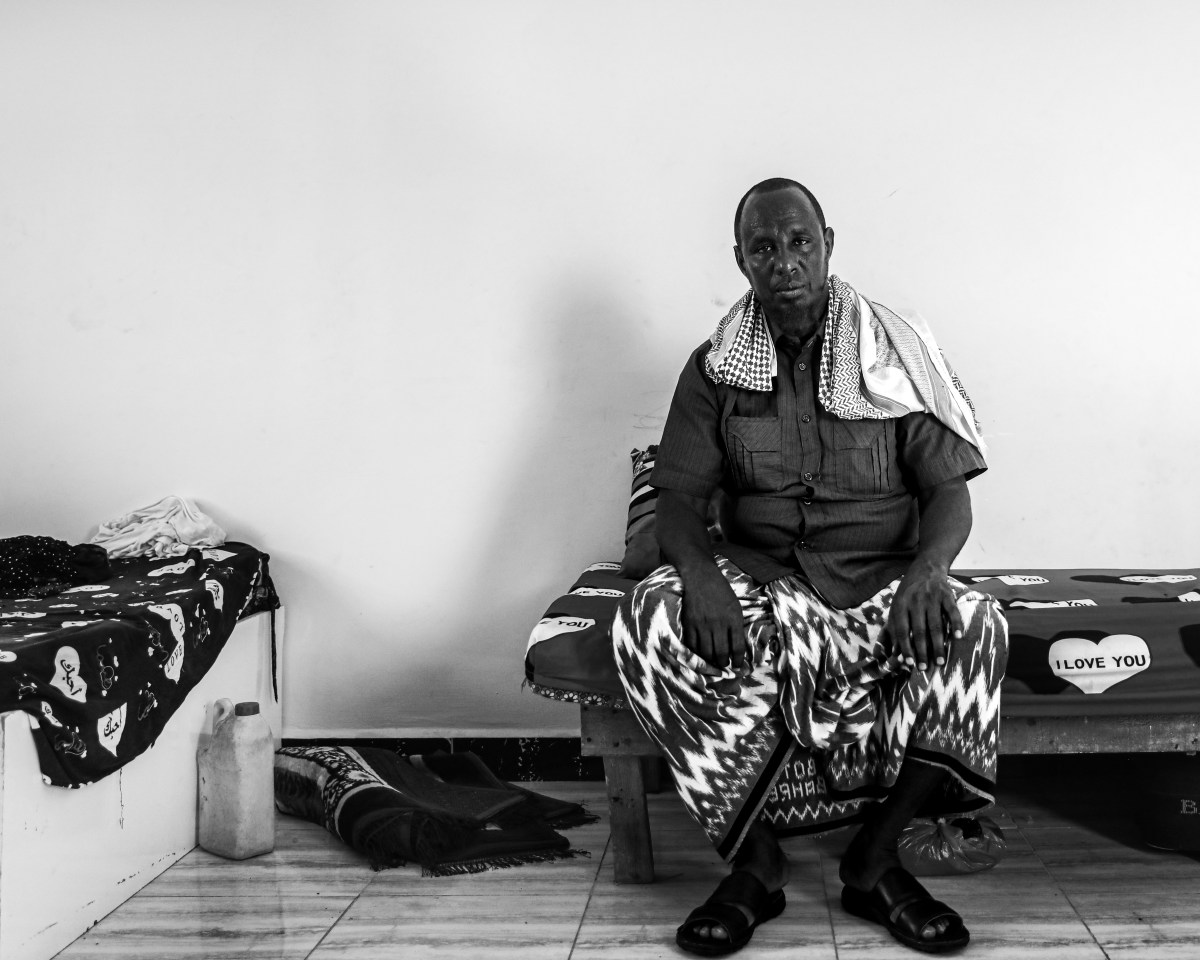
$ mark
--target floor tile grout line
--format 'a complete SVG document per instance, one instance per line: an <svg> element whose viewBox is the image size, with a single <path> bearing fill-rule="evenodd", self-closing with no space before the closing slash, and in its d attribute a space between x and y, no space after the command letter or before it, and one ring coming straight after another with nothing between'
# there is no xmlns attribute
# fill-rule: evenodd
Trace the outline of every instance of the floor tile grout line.
<svg viewBox="0 0 1200 960"><path fill-rule="evenodd" d="M833 910L830 899L829 886L826 878L825 861L825 855L818 847L817 852L823 895L830 929L831 941L835 958L840 958L840 954L837 941L836 928L833 917Z"/></svg>
<svg viewBox="0 0 1200 960"><path fill-rule="evenodd" d="M1067 903L1071 914L1061 914L1060 908L1052 911L1053 916L1061 918L1060 922L1068 923L1072 917L1082 924L1098 949L1098 953L1090 956L1110 958L1126 955L1127 949L1130 957L1154 957L1158 948L1169 948L1188 943L1191 937L1186 933L1167 932L1159 944L1143 936L1124 945L1123 934L1114 940L1106 933L1107 946L1113 946L1114 952L1110 955L1104 942L1099 940L1099 933L1105 933L1110 911L1102 906L1098 908L1091 903L1092 887L1084 883L1092 841L1088 832L1076 833L1074 828L1079 826L1070 815L1065 817L1048 807L1032 804L1019 808L1022 812L1016 815L999 803L999 807L1005 811L1005 828L1012 830L1012 846L1019 839L1028 852L1028 859L1021 853L1025 864L1013 864L1021 869L1016 876L1018 883L1022 874L1032 884L1046 883L1046 893L1059 892L1063 902ZM600 883L611 876L605 872L607 855L612 852L612 831L599 830L593 834L592 843L596 839L601 839L601 850L594 865L591 879L576 873L575 894L564 902L564 908L558 916L569 925L570 915L580 906L567 906L569 900L578 905L577 897L582 885L579 881L588 882L581 916L577 918L577 926L570 941L566 940L564 931L554 938L555 950L568 947L568 958L588 956L599 944L595 937L595 931L604 929L604 924L614 922L608 918L606 909L601 910L606 916L600 919L590 917L590 905L599 889ZM368 893L387 898L393 895L392 885L381 875L359 876L353 884L345 883L349 876L335 885L341 888L336 897L330 897L334 902L327 905L328 913L309 928L309 935L317 935L318 939L310 949L296 944L303 952L296 956L314 960L326 955L319 954L334 928L347 920L350 910ZM830 850L815 849L817 864L821 872L819 889L824 899L831 930L831 954L826 955L840 958L840 947L838 929L845 928L851 936L847 943L848 955L858 952L857 925L847 927L837 905L838 881L832 868L836 862L836 854ZM111 913L117 913L133 903L140 902L153 911L170 906L170 901L210 901L217 903L227 900L258 900L259 890L244 894L199 893L166 894L152 884L135 894ZM1087 938L1080 938L1075 927L1070 939L1080 950L1086 950ZM113 945L120 947L131 936L129 932L111 934ZM285 900L294 897L307 898L310 894L298 889L279 895ZM131 942L129 957L154 956L154 954L140 953L136 943ZM1098 842L1124 843L1129 846L1128 842L1114 836L1103 835ZM1145 880L1158 882L1157 867L1150 865ZM182 858L163 872L180 872L186 858ZM306 873L311 858L306 855L298 865ZM331 952L338 952L343 934L331 943ZM336 907L336 901L345 898L349 901L342 910ZM998 943L1007 944L1010 937L1001 931ZM589 938L582 938L582 927L586 923L589 927ZM1092 931L1091 919L1096 920L1102 931ZM277 864L281 872L298 864ZM289 884L291 873L280 878L285 887ZM1045 881L1036 881L1037 870L1042 872ZM1180 874L1190 883L1193 877L1192 873ZM86 931L73 944L85 939L90 931ZM601 898L601 907L610 894L606 884L606 898ZM1009 854L1016 860L1018 851L1014 848ZM1113 865L1121 863L1121 858L1114 855ZM348 887L352 885L360 888L353 894ZM261 897L265 900L273 896L264 892ZM383 883L379 890L375 890L375 882ZM323 921L327 930L322 932L319 927ZM1084 867L1083 874L1078 870L1081 863ZM813 919L819 924L819 912ZM586 873L586 864L579 865ZM1073 901L1076 896L1080 901L1078 905ZM578 953L576 948L582 948L584 953ZM354 929L359 921L349 926ZM1120 846L1113 848L1120 853ZM162 881L160 876L154 883Z"/></svg>
<svg viewBox="0 0 1200 960"><path fill-rule="evenodd" d="M567 960L571 960L578 942L581 931L586 919L591 900L599 880L600 874L603 869L605 858L611 846L611 824L609 834L600 856L595 873L592 879L581 915L567 955Z"/></svg>
<svg viewBox="0 0 1200 960"><path fill-rule="evenodd" d="M373 881L374 877L369 877L359 892L353 897L351 901L321 936L317 942L313 947L305 956L305 960L309 960L313 955L322 945L337 924L341 922L349 911L357 902Z"/></svg>
<svg viewBox="0 0 1200 960"><path fill-rule="evenodd" d="M1010 812L1008 814L1022 838L1029 846L1046 875L1056 889L1060 891L1070 907L1076 918L1084 927L1103 956L1107 960L1111 959L1106 949L1099 941L1085 918L1080 913L1070 896L1052 870L1045 862L1040 852L1033 842L1025 833L1018 818Z"/></svg>

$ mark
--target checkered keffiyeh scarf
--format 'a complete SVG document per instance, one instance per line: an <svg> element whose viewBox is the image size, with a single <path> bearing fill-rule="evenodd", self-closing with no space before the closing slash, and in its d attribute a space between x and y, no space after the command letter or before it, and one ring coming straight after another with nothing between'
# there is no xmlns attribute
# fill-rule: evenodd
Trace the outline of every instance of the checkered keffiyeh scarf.
<svg viewBox="0 0 1200 960"><path fill-rule="evenodd" d="M921 411L931 413L982 452L986 450L969 396L934 340L926 323L917 314L902 316L862 296L840 278L829 275L829 301L818 380L819 397L824 408L842 419L884 419ZM713 381L752 391L770 391L777 372L776 350L762 309L752 290L735 303L718 325L705 358L705 369Z"/></svg>

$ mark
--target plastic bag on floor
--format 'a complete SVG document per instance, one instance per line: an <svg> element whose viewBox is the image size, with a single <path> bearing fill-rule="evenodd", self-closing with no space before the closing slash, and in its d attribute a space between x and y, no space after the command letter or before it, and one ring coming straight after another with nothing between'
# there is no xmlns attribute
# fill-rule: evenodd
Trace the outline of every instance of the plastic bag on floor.
<svg viewBox="0 0 1200 960"><path fill-rule="evenodd" d="M951 875L977 872L993 867L1002 857L1006 848L1006 842L1001 828L988 817L961 817L947 820L918 819L911 822L902 832L898 842L901 865L915 876Z"/></svg>

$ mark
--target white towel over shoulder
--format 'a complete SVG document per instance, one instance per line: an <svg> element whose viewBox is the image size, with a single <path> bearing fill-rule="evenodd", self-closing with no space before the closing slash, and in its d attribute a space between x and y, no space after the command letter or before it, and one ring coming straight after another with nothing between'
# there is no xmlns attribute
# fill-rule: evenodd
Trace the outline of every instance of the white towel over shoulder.
<svg viewBox="0 0 1200 960"><path fill-rule="evenodd" d="M222 545L226 538L225 531L209 517L198 509L194 502L180 496L168 496L153 504L133 511L117 519L101 524L97 533L90 542L104 546L110 557L156 556L161 557L181 556L191 547L214 547Z"/></svg>

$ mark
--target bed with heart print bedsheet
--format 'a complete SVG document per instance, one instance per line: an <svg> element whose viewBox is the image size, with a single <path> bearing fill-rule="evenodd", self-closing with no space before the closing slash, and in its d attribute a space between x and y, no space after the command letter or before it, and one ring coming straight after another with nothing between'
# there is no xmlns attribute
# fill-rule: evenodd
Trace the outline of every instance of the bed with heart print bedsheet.
<svg viewBox="0 0 1200 960"><path fill-rule="evenodd" d="M1200 704L1200 569L1002 569L953 571L953 576L998 598L1009 622L1010 654L1001 697L1002 714L1009 717L1108 716L1194 713ZM532 632L526 649L526 681L535 692L556 699L588 703L622 703L623 695L611 653L610 629L617 602L636 582L619 576L619 563L601 562L589 566L565 594L553 601Z"/></svg>
<svg viewBox="0 0 1200 960"><path fill-rule="evenodd" d="M244 543L229 542L218 548L193 548L180 557L112 559L112 576L103 583L78 586L50 596L0 601L0 711L21 710L29 714L44 780L54 785L73 786L93 782L117 770L151 746L172 714L214 662L239 619L280 606L268 570L268 555Z"/></svg>

